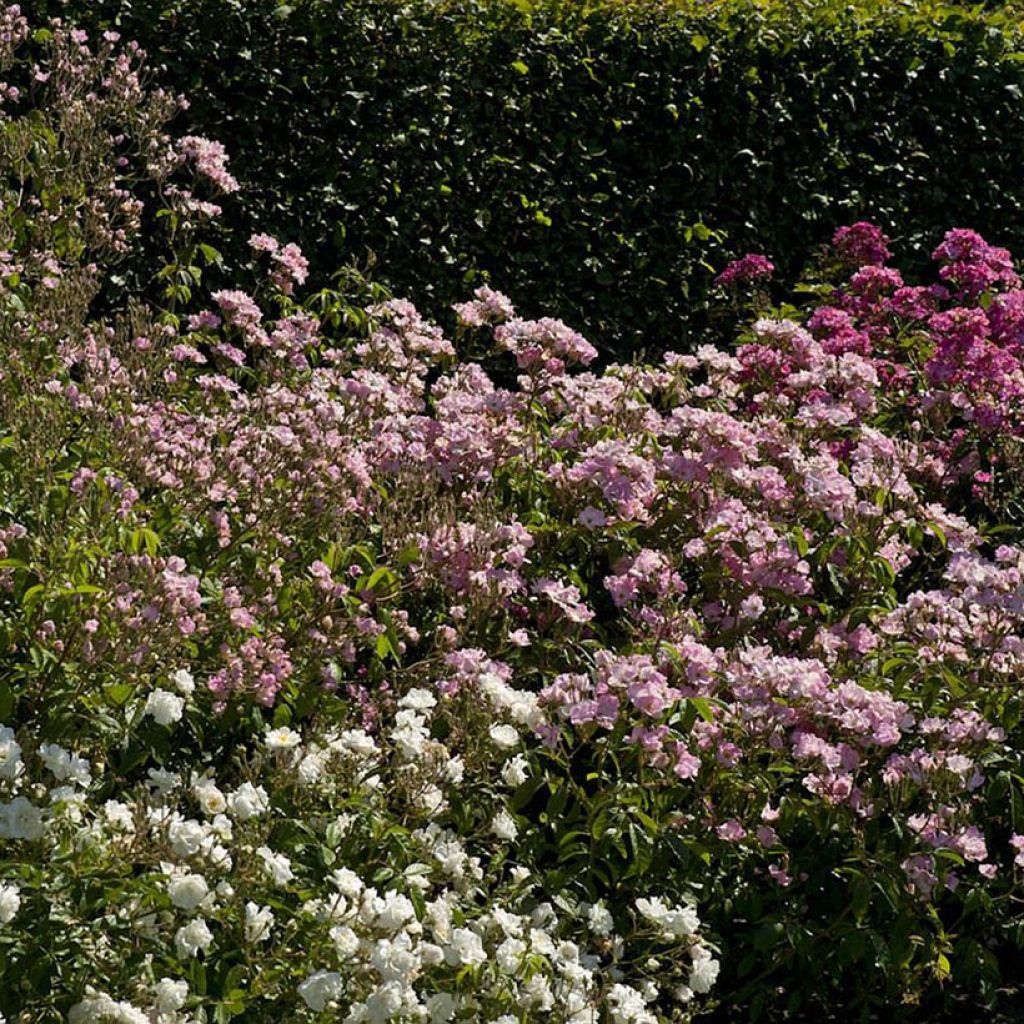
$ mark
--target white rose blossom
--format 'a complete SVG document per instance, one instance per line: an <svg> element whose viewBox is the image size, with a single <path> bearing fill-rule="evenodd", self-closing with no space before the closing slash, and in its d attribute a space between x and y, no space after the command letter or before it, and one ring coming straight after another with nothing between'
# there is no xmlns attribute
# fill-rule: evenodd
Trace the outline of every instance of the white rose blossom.
<svg viewBox="0 0 1024 1024"><path fill-rule="evenodd" d="M144 712L162 726L171 726L182 719L185 702L184 698L168 691L157 688L149 694L146 701Z"/></svg>
<svg viewBox="0 0 1024 1024"><path fill-rule="evenodd" d="M5 925L10 923L18 912L21 905L21 900L19 890L15 885L0 883L0 925Z"/></svg>

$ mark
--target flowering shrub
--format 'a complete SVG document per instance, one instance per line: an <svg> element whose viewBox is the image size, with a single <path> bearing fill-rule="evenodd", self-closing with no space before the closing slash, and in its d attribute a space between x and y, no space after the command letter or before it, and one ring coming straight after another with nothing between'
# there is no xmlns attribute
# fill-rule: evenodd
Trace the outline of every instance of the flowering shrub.
<svg viewBox="0 0 1024 1024"><path fill-rule="evenodd" d="M94 53L80 35L56 29L34 106L10 108L8 135L47 138L84 103L97 125L81 149L25 146L37 163L0 206L10 256L2 297L0 631L7 655L0 686L0 1011L13 1020L172 1022L245 1020L446 1021L648 1024L689 1018L724 1001L758 1014L773 999L895 1008L951 989L991 998L1017 936L1018 869L1024 865L1018 679L1024 660L1023 552L990 529L1019 438L1019 285L1008 255L969 232L952 231L937 251L941 284L911 288L888 266L888 239L864 223L837 235L832 264L852 274L805 313L759 318L730 352L710 347L643 366L593 367L595 347L561 321L523 319L505 296L485 288L457 308L461 326L451 339L404 300L384 299L353 317L326 293L299 301L308 268L300 251L264 233L251 237L256 283L210 290L197 263L217 264L200 231L236 183L217 144L165 132L173 101L136 89L113 39ZM96 289L149 215L171 228L163 307L131 302L105 318L91 308ZM34 187L60 170L68 184L63 203ZM27 28L7 9L12 46Z"/></svg>
<svg viewBox="0 0 1024 1024"><path fill-rule="evenodd" d="M555 1021L586 1021L605 998L621 1020L656 1020L649 1007L663 986L683 1006L711 986L718 970L691 905L643 897L620 924L605 904L566 891L551 902L513 851L520 825L506 807L508 791L527 770L518 727L500 725L511 690L495 689L490 732L469 728L429 690L410 689L371 734L359 727L330 731L307 743L287 725L270 729L241 762L219 775L211 768L182 773L152 766L132 787L93 777L89 761L51 742L28 751L5 729L5 781L18 795L3 805L0 832L6 840L46 850L46 867L25 866L0 894L8 943L91 966L68 1013L68 1021L181 1021L206 1005L220 1019L266 1012L306 1019L341 1005L345 1020L518 1020L522 1010ZM148 732L170 737L188 728L199 705L191 673L178 669L169 685L126 707L131 745ZM78 920L79 908L98 887L108 902L88 921ZM23 966L15 954L8 991L16 998L26 987L12 982ZM70 861L67 874L50 866ZM430 738L441 729L446 743Z"/></svg>

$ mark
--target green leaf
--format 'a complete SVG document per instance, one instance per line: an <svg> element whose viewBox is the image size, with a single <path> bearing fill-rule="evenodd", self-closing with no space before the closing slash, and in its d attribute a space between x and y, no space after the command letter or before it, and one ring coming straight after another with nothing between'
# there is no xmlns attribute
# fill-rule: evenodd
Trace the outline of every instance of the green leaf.
<svg viewBox="0 0 1024 1024"><path fill-rule="evenodd" d="M122 683L108 685L104 688L104 692L109 702L116 707L124 707L135 693L135 688L130 684Z"/></svg>
<svg viewBox="0 0 1024 1024"><path fill-rule="evenodd" d="M377 569L371 574L365 586L366 590L374 590L378 584L383 582L390 584L397 582L397 578L391 570L391 569L385 566Z"/></svg>
<svg viewBox="0 0 1024 1024"><path fill-rule="evenodd" d="M200 243L198 247L200 253L203 257L207 265L215 264L216 265L223 265L223 259L219 251L213 247L204 243Z"/></svg>
<svg viewBox="0 0 1024 1024"><path fill-rule="evenodd" d="M390 656L396 661L400 660L398 651L393 648L388 632L384 632L377 637L375 648L377 656L381 661L385 660Z"/></svg>
<svg viewBox="0 0 1024 1024"><path fill-rule="evenodd" d="M700 717L706 722L710 723L714 721L714 716L712 710L713 703L710 698L702 697L691 697L687 699L687 703L692 706Z"/></svg>

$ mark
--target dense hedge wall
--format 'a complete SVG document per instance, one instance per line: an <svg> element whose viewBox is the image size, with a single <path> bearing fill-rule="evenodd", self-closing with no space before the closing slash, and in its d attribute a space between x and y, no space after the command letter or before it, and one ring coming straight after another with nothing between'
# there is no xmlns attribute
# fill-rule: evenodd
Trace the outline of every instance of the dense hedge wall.
<svg viewBox="0 0 1024 1024"><path fill-rule="evenodd" d="M624 6L590 10L566 3L526 10L508 3L338 0L43 0L47 10L93 26L115 23L144 44L167 81L192 97L187 127L222 139L233 154L232 168L247 184L252 222L302 244L320 272L376 254L390 284L436 315L485 275L527 308L548 310L585 329L604 352L684 344L705 329L710 277L728 256L755 245L778 262L783 280L799 272L798 257L826 239L835 225L865 215L886 226L909 262L922 258L949 224L971 224L998 243L1024 248L1024 59L1013 17L992 5L806 2L701 4L695 9Z"/></svg>

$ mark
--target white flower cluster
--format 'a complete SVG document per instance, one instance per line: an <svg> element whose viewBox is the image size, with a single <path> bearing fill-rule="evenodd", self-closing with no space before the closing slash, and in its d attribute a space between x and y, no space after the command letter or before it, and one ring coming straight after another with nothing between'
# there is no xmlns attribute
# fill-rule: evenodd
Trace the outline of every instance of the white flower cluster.
<svg viewBox="0 0 1024 1024"><path fill-rule="evenodd" d="M479 683L491 710L469 724L430 689L406 691L374 734L345 724L305 733L286 725L267 730L255 756L222 773L156 766L115 794L87 758L50 743L36 747L9 728L0 727L0 834L25 844L26 860L50 861L46 885L64 915L73 914L90 870L103 877L130 857L136 869L118 900L95 908L96 917L74 928L82 972L70 1023L187 1024L202 1017L203 995L189 990L194 964L228 956L250 965L237 991L259 991L272 1008L299 1007L299 1016L326 1013L349 1024L520 1020L524 1010L531 1018L576 1024L656 1021L654 1006L680 1008L711 985L718 967L700 938L695 911L651 897L635 906L643 923L634 936L628 907L615 915L604 903L582 903L570 892L548 893L514 847L530 823L516 815L508 796L540 769L529 757L530 730L540 720L535 697L486 674ZM31 895L21 883L0 876L0 924L32 941ZM154 689L142 714L173 724L178 695ZM68 872L59 850L80 850L78 872ZM309 951L306 972L296 977L295 948ZM471 824L447 812L455 802L475 815Z"/></svg>
<svg viewBox="0 0 1024 1024"><path fill-rule="evenodd" d="M33 841L43 838L47 821L64 816L73 819L80 819L84 792L93 782L91 767L86 759L54 743L45 743L37 746L36 757L48 776L46 784L53 780L61 784L49 788L49 807L42 807L21 792L27 785L23 750L10 727L0 724L0 798L6 794L7 799L0 799L0 840ZM46 792L46 786L36 786L40 792Z"/></svg>
<svg viewBox="0 0 1024 1024"><path fill-rule="evenodd" d="M116 1001L107 994L88 987L84 998L72 1007L68 1015L68 1024L189 1024L193 1018L182 1016L180 1012L188 1000L189 988L187 982L174 980L165 977L151 986L147 1000L151 1008L145 1012L127 1001Z"/></svg>
<svg viewBox="0 0 1024 1024"><path fill-rule="evenodd" d="M600 1018L600 993L608 979L612 980L609 1008L616 1024L658 1024L650 1006L662 996L659 984L647 977L636 988L623 982L627 940L611 931L610 922L590 908L590 917L605 925L588 937L605 952L588 950L568 935L585 934L579 923L589 915L578 905L560 914L550 902L532 902L530 885L512 882L506 890L489 893L493 908L482 913L473 910L482 894L478 887L439 888L418 916L412 900L397 892L381 894L348 871L337 876L338 896L328 904L317 903L306 910L327 923L334 948L331 966L312 971L299 987L300 997L315 1014L329 1011L347 1024L382 1024L394 1020L418 1020L434 1022L519 1020L523 1010L532 1018L575 1024L596 1024ZM689 985L678 983L668 995L676 1006L690 1002L695 991L707 991L718 965L691 934L682 947L690 961ZM649 962L650 971L671 977L678 973L672 966L679 949L670 947L664 960ZM457 981L470 970L475 983L468 989Z"/></svg>
<svg viewBox="0 0 1024 1024"><path fill-rule="evenodd" d="M0 924L5 925L10 923L19 911L21 905L20 892L16 885L0 884Z"/></svg>

